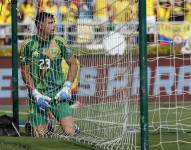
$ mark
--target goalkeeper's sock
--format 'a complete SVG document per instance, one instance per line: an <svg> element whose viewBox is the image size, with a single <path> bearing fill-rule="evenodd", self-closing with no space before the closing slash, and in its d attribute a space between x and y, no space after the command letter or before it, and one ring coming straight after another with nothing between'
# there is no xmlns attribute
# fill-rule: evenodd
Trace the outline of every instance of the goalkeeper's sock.
<svg viewBox="0 0 191 150"><path fill-rule="evenodd" d="M80 133L80 129L75 123L75 135L81 134Z"/></svg>

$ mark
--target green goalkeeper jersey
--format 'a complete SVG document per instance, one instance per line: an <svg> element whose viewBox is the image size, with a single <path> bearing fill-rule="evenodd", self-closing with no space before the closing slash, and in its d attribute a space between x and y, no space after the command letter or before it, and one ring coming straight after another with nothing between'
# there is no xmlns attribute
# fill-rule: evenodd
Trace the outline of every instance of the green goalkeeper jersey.
<svg viewBox="0 0 191 150"><path fill-rule="evenodd" d="M35 88L37 89L43 94L52 98L53 98L63 85L66 79L66 77L62 69L61 63L63 59L68 60L71 56L71 52L67 45L65 40L62 37L58 36L52 36L50 40L49 41L45 41L41 40L35 35L29 39L25 41L24 42L21 47L20 53L21 59L20 58L21 64L28 65L30 66L30 73L29 73L33 79L34 85L35 83Z"/></svg>

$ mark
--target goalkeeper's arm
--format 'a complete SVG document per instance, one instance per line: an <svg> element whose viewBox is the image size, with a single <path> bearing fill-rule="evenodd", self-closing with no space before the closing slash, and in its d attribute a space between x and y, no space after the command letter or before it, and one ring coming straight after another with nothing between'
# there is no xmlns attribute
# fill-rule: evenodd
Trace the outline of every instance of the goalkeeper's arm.
<svg viewBox="0 0 191 150"><path fill-rule="evenodd" d="M23 64L25 65L21 64L21 71L22 77L24 82L30 90L34 90L35 88L35 86L32 78L30 74L30 66L25 64Z"/></svg>
<svg viewBox="0 0 191 150"><path fill-rule="evenodd" d="M67 81L73 82L77 73L78 69L77 59L73 56L68 60L66 61L69 67L67 79Z"/></svg>
<svg viewBox="0 0 191 150"><path fill-rule="evenodd" d="M77 73L78 69L77 59L73 56L71 58L66 61L69 67L68 73L67 80L64 84L62 89L56 94L55 99L59 101L67 101L71 99L71 89L72 83L74 80Z"/></svg>
<svg viewBox="0 0 191 150"><path fill-rule="evenodd" d="M30 66L28 65L23 65L22 63L21 67L21 71L23 80L28 87L32 92L31 92L33 97L34 97L38 107L39 107L40 110L45 111L46 108L50 107L49 103L47 103L51 100L48 96L42 95L36 88L35 90L35 86L32 78L30 74Z"/></svg>

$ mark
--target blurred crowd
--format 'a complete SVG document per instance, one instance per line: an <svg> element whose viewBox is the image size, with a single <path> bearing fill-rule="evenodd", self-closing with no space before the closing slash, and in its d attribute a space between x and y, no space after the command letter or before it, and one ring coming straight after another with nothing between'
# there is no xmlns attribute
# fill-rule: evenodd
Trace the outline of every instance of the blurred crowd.
<svg viewBox="0 0 191 150"><path fill-rule="evenodd" d="M63 32L63 26L67 26L66 33L69 41L75 41L76 37L71 34L74 33L80 33L82 34L82 30L86 29L85 33L93 29L87 28L88 24L94 25L94 33L99 32L108 32L108 25L116 30L120 30L123 28L122 34L129 30L133 30L128 27L123 25L133 21L137 21L138 17L138 0L18 0L18 22L22 24L26 24L30 25L34 22L35 16L38 11L45 11L54 14L56 23L61 26L60 31ZM153 24L157 21L163 22L172 21L186 21L191 22L191 0L146 0L147 6L146 14L148 26ZM11 5L9 0L0 0L0 38L4 38L4 36L1 37L5 32L5 28L4 27L11 24ZM86 26L80 27L80 23L82 24L85 22L80 22L86 20ZM86 38L91 35L86 34ZM80 39L84 39L83 35ZM98 24L99 28L96 27Z"/></svg>
<svg viewBox="0 0 191 150"><path fill-rule="evenodd" d="M156 21L186 21L191 22L191 0L147 0L147 16L154 16Z"/></svg>
<svg viewBox="0 0 191 150"><path fill-rule="evenodd" d="M36 13L38 8L45 10L46 12L50 12L54 14L56 18L56 22L61 22L65 24L75 24L77 19L94 19L94 20L99 22L100 23L108 21L108 20L114 22L126 22L130 20L134 17L134 18L138 18L133 14L136 14L137 8L137 0L43 0L41 3L35 4L36 0L22 0L18 5L19 15L18 20L22 23L29 23L33 18L34 20L34 16ZM10 24L11 20L10 18L11 16L11 5L8 0L0 0L0 4L4 4L2 6L1 14L0 19L0 23L1 25Z"/></svg>
<svg viewBox="0 0 191 150"><path fill-rule="evenodd" d="M79 38L77 39L79 43L86 42L92 38L91 31L94 30L94 33L101 32L99 35L95 35L96 39L100 39L104 36L104 32L107 32L108 24L116 24L116 28L119 29L123 28L123 23L137 19L137 0L20 0L18 4L18 22L24 25L26 24L30 25L34 22L35 16L38 11L45 11L54 14L56 23L58 24L58 32L66 31L66 36L70 44L76 40L76 36L72 34L80 33ZM1 7L0 24L0 35L4 34L5 32L4 26L11 24L11 5L8 0L0 0ZM81 34L83 29L85 34L87 32L86 36ZM90 28L90 26L94 26L94 29ZM84 20L87 27L84 26ZM6 39L2 36L3 40Z"/></svg>
<svg viewBox="0 0 191 150"><path fill-rule="evenodd" d="M18 20L23 23L29 23L36 13L38 8L43 9L48 12L52 13L56 16L56 20L58 23L61 22L65 24L75 24L77 19L93 19L101 23L109 20L114 23L131 21L136 19L138 12L137 13L138 7L138 0L41 0L42 3L38 3L40 0L20 0L18 4L19 15ZM147 0L147 16L148 20L159 21L191 21L191 0ZM11 24L11 5L9 0L0 0L1 10L0 21L0 25Z"/></svg>

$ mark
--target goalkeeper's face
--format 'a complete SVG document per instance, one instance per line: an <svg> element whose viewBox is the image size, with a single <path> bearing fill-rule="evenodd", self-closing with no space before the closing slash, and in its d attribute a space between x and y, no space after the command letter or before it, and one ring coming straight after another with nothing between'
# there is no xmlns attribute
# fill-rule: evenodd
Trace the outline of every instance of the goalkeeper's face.
<svg viewBox="0 0 191 150"><path fill-rule="evenodd" d="M52 18L47 18L42 22L41 23L39 30L48 36L49 35L55 34L54 33L56 28L55 24L55 20Z"/></svg>

